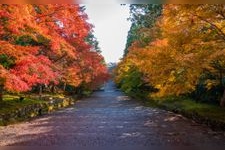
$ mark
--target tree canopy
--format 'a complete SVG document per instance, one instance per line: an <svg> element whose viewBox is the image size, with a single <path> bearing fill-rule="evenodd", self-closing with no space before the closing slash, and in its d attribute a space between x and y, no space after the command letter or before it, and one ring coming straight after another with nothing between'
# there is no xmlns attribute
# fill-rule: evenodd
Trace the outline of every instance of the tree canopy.
<svg viewBox="0 0 225 150"><path fill-rule="evenodd" d="M43 85L47 86L52 84L55 85L64 83L75 87L86 86L94 88L105 81L108 76L106 65L103 58L100 53L97 40L93 35L93 25L87 22L88 17L84 10L85 8L78 5L66 4L49 4L45 5L29 4L24 5L2 4L0 6L0 75L1 87L8 91L15 92L29 91L36 86Z"/></svg>
<svg viewBox="0 0 225 150"><path fill-rule="evenodd" d="M139 79L138 83L147 84L158 90L152 90L156 93L150 95L160 96L192 94L200 90L200 86L203 88L202 95L215 88L214 96L214 100L220 99L221 107L225 105L225 59L225 10L225 5L212 5L208 4L200 5L183 5L167 4L162 6L162 13L158 13L159 15L152 16L154 19L145 18L149 21L155 20L150 26L146 26L139 22L139 17L134 17L134 22L140 24L140 29L135 31L131 28L130 32L134 31L135 35L145 35L152 39L145 42L144 38L138 38L128 44L128 53L119 64L115 72L116 76L115 81L127 89L132 88L137 82L128 83L124 82L129 78L135 78L131 73L134 69L141 75ZM145 9L151 8L155 5L144 5ZM143 15L148 17L147 13L141 13ZM134 13L139 16L139 11ZM219 95L215 95L215 93L220 93ZM141 42L144 41L144 46ZM144 23L147 21L141 21ZM130 37L128 34L128 40Z"/></svg>

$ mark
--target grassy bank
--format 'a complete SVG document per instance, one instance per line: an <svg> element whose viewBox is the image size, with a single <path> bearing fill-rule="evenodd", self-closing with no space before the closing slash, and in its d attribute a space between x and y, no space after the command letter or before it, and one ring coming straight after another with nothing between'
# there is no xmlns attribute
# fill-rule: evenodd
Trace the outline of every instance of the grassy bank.
<svg viewBox="0 0 225 150"><path fill-rule="evenodd" d="M21 101L19 100L19 96L11 95L4 95L3 97L3 101L4 102L0 103L0 114L4 114L10 112L10 111L14 111L23 107L30 106L28 105L41 104L46 102L46 101L33 98L25 98Z"/></svg>
<svg viewBox="0 0 225 150"><path fill-rule="evenodd" d="M23 121L27 120L34 117L49 113L58 109L66 107L73 104L77 98L75 97L66 97L62 95L46 95L40 100L38 99L38 95L30 95L26 97L21 101L19 96L11 95L4 95L3 100L4 101L0 103L0 125L6 125Z"/></svg>
<svg viewBox="0 0 225 150"><path fill-rule="evenodd" d="M216 105L201 103L197 103L193 100L187 97L169 97L159 98L153 97L155 98L149 98L145 95L140 96L140 94L131 93L127 94L142 101L143 101L146 106L159 108L174 112L180 114L181 114L186 117L192 119L197 122L200 123L208 125L210 127L215 130L221 130L225 131L225 108L222 108Z"/></svg>

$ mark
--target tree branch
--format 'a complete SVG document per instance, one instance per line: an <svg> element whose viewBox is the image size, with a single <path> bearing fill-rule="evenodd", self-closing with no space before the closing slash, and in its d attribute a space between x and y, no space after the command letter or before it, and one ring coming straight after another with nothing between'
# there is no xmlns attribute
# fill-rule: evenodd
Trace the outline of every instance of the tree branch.
<svg viewBox="0 0 225 150"><path fill-rule="evenodd" d="M211 27L213 27L222 38L224 41L225 39L225 33L222 31L223 30L208 20L202 17L195 14L192 14L192 15L205 22L211 25Z"/></svg>

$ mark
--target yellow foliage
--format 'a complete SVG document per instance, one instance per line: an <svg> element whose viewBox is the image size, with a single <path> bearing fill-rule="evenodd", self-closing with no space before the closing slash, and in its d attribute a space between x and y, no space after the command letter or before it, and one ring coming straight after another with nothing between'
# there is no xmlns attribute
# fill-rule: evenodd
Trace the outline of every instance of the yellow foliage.
<svg viewBox="0 0 225 150"><path fill-rule="evenodd" d="M115 79L116 83L120 83L127 75L132 67L136 67L143 75L144 80L150 85L152 85L160 91L154 95L161 96L174 94L177 95L194 91L199 81L200 77L204 74L206 70L213 75L218 76L219 72L223 72L222 78L224 78L225 72L224 70L225 66L225 20L221 14L225 14L224 5L176 5L170 4L164 6L162 17L160 19L153 28L161 31L161 35L157 34L152 34L155 32L144 33L147 34L151 34L155 39L146 46L142 47L134 42L129 48L129 52L123 60L118 65L115 71L116 76ZM207 81L206 86L209 89L218 84L220 79ZM141 31L145 32L145 30Z"/></svg>
<svg viewBox="0 0 225 150"><path fill-rule="evenodd" d="M206 88L209 89L210 89L215 86L219 84L219 82L215 80L206 80L205 85L206 83Z"/></svg>

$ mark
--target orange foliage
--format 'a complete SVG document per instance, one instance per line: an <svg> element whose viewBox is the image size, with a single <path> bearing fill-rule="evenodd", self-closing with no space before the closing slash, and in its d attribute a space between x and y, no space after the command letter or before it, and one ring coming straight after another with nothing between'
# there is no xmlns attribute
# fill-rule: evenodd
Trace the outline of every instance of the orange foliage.
<svg viewBox="0 0 225 150"><path fill-rule="evenodd" d="M49 4L45 5L29 4L24 5L6 4L0 4L0 55L2 59L0 62L0 78L5 79L5 89L12 91L26 91L39 84L43 84L48 85L52 83L57 84L61 82L65 82L73 86L77 87L81 85L81 83L87 84L96 82L96 77L99 80L98 85L102 83L107 75L106 67L103 62L104 60L99 53L91 51L92 47L91 43L86 43L86 38L92 31L92 25L87 22L88 17L84 12L79 5L65 4Z"/></svg>

